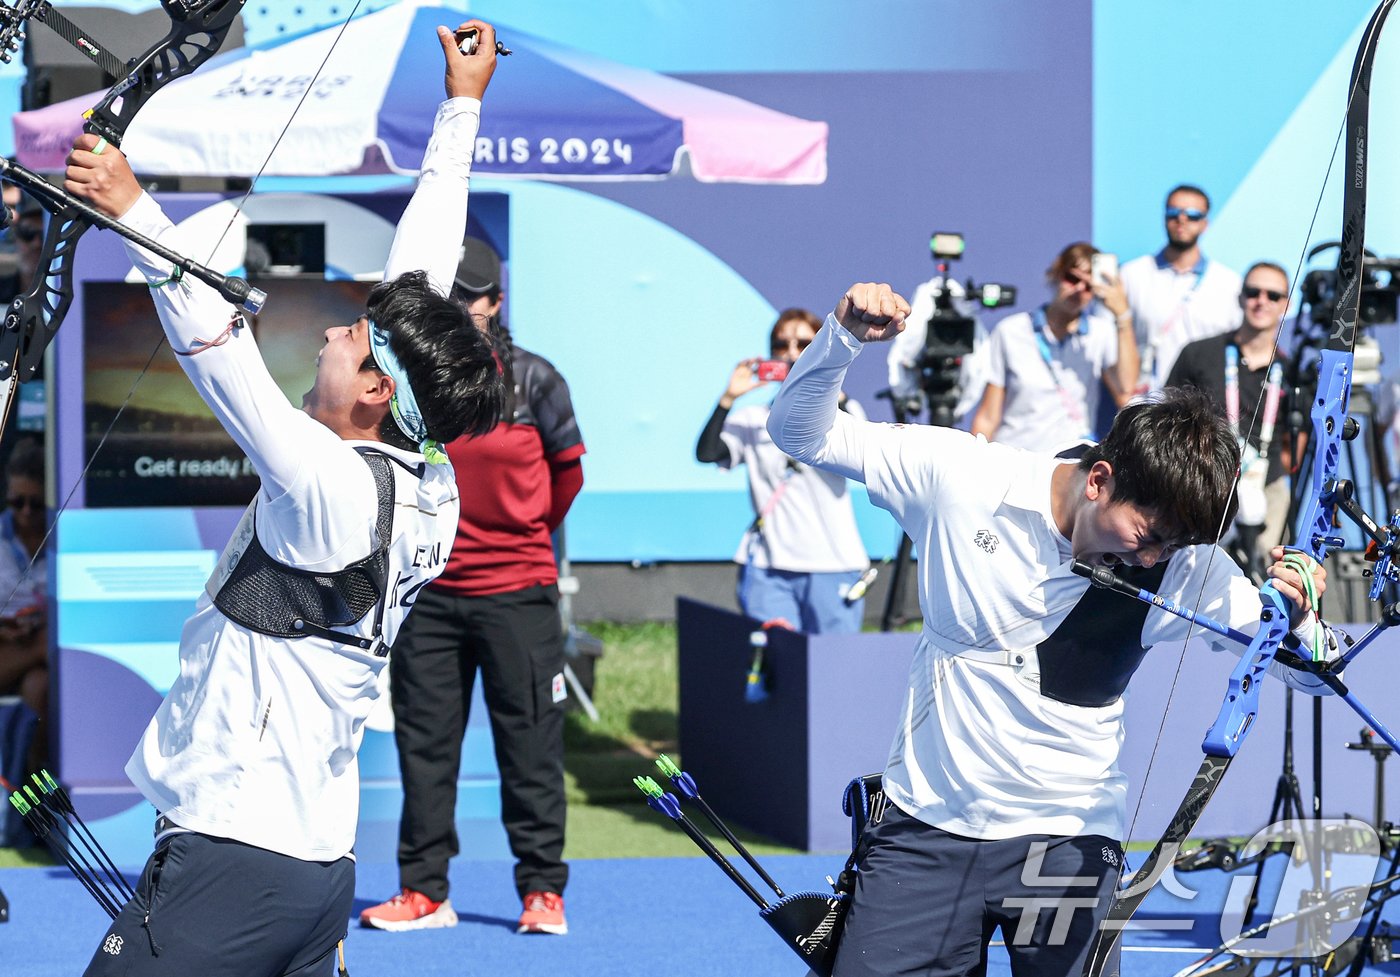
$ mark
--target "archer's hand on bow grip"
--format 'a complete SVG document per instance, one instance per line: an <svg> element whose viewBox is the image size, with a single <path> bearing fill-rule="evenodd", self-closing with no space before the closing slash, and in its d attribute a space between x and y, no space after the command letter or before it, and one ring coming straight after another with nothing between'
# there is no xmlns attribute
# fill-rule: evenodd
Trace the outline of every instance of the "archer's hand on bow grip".
<svg viewBox="0 0 1400 977"><path fill-rule="evenodd" d="M64 189L88 202L107 216L119 220L140 198L142 190L121 150L94 135L85 133L75 140L73 148L66 160Z"/></svg>
<svg viewBox="0 0 1400 977"><path fill-rule="evenodd" d="M86 215L88 221L117 221L135 205L143 193L123 153L90 133L78 137L67 160L64 188L73 196L88 203L94 212ZM260 312L266 300L266 294L245 280L218 273L164 247L157 242L137 237L131 239L168 260L181 272L190 274L213 287L226 300L252 313Z"/></svg>

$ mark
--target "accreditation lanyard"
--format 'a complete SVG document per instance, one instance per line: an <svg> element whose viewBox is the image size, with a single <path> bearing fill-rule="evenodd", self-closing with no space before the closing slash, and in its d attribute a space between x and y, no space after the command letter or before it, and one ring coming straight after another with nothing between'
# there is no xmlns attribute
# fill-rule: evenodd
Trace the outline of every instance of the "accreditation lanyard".
<svg viewBox="0 0 1400 977"><path fill-rule="evenodd" d="M1043 305L1033 312L1031 317L1034 337L1041 356L1046 366L1068 420L1079 427L1084 437L1094 438L1093 432L1089 430L1086 422L1087 406L1082 397L1077 397L1063 386L1060 380L1059 372L1055 367L1056 359L1046 334L1047 326L1047 307ZM1082 315L1079 320L1082 329L1087 327Z"/></svg>
<svg viewBox="0 0 1400 977"><path fill-rule="evenodd" d="M1201 285L1208 265L1208 259L1203 255L1193 269L1194 279L1189 289L1184 293L1158 331L1158 338L1165 338L1173 332L1178 322L1185 318L1188 306L1192 296Z"/></svg>
<svg viewBox="0 0 1400 977"><path fill-rule="evenodd" d="M1267 458L1275 428L1282 390L1282 365L1275 360L1268 373L1264 392L1265 396L1261 421L1258 453L1260 458ZM1225 347L1225 397L1227 418L1236 432L1242 449L1247 447L1247 431L1240 431L1240 397L1239 374L1240 354L1238 345L1232 341Z"/></svg>

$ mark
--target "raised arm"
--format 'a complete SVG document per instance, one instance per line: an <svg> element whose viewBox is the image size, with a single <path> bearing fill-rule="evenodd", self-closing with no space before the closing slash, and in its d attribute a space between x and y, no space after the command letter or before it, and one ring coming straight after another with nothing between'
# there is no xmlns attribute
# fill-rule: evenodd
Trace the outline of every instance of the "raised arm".
<svg viewBox="0 0 1400 977"><path fill-rule="evenodd" d="M1134 395L1140 370L1140 354L1135 333L1133 316L1120 278L1116 275L1109 280L1095 283L1094 293L1115 318L1117 342L1117 363L1102 377L1118 408L1125 406Z"/></svg>
<svg viewBox="0 0 1400 977"><path fill-rule="evenodd" d="M901 331L910 307L885 284L864 283L853 286L843 296L808 349L804 351L774 399L768 423L769 433L778 447L796 460L861 481L865 480L862 448L858 430L863 424L838 410L842 382L848 367L864 343L889 339Z"/></svg>
<svg viewBox="0 0 1400 977"><path fill-rule="evenodd" d="M466 229L469 179L482 99L495 69L497 56L494 29L480 20L468 20L457 29L477 28L481 39L471 55L460 52L454 32L444 26L437 29L444 56L446 100L438 108L433 131L421 165L417 187L400 221L386 266L386 281L412 270L425 270L436 288L444 295L450 291Z"/></svg>

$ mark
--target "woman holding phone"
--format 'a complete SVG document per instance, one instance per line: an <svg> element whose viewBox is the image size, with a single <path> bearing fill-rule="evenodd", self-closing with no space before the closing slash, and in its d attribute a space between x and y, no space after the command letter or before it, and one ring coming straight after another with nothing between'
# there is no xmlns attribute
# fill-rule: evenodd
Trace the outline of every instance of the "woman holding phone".
<svg viewBox="0 0 1400 977"><path fill-rule="evenodd" d="M999 442L1036 450L1082 438L1098 440L1097 420L1102 391L1106 388L1119 408L1129 401L1138 377L1139 357L1127 298L1111 258L1086 242L1078 242L1063 248L1046 272L1052 298L1031 313L1017 313L1001 321L992 332L987 350L988 383L972 423L971 432Z"/></svg>
<svg viewBox="0 0 1400 977"><path fill-rule="evenodd" d="M858 632L861 627L864 605L862 580L870 565L855 522L846 479L795 462L775 446L767 431L768 405L753 404L730 413L736 399L772 382L782 382L788 368L811 343L822 323L816 315L806 309L790 308L781 312L770 333L770 359L748 358L735 365L726 389L696 444L696 460L726 469L746 465L754 517L744 535L734 558L739 567L737 594L742 612L761 621L779 621L807 633ZM858 404L842 395L840 407L860 420L865 416Z"/></svg>

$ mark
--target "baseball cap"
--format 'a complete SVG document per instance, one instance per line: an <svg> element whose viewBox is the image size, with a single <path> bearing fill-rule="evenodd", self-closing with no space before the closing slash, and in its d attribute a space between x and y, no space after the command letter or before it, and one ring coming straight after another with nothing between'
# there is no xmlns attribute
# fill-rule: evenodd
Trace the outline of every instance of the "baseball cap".
<svg viewBox="0 0 1400 977"><path fill-rule="evenodd" d="M498 291L502 288L501 260L495 250L482 240L474 237L466 237L463 242L462 255L455 277L455 283L459 289L475 294L483 294Z"/></svg>

